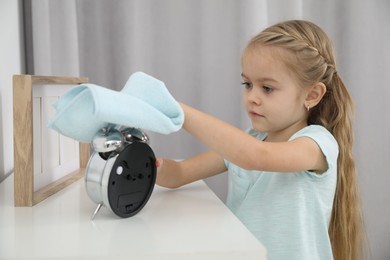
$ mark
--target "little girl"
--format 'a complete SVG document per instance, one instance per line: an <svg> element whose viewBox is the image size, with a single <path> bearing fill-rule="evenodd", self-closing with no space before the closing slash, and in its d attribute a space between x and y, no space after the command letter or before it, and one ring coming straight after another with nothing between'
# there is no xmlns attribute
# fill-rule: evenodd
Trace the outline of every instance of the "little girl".
<svg viewBox="0 0 390 260"><path fill-rule="evenodd" d="M179 162L159 159L157 184L165 187L174 188L227 171L228 175L228 194L226 204L267 249L269 259L325 259L356 260L362 258L362 220L357 195L357 183L352 151L353 134L351 124L352 100L336 68L333 46L327 36L317 25L306 21L295 20L277 24L266 29L250 40L242 55L242 84L244 88L243 102L253 127L246 132L181 103L185 116L184 128L196 138L209 147L210 151Z"/></svg>

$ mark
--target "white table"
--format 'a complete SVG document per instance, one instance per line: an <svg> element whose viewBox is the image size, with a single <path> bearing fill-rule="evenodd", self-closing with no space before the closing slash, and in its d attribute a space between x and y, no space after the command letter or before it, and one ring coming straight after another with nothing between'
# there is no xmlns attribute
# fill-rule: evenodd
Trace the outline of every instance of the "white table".
<svg viewBox="0 0 390 260"><path fill-rule="evenodd" d="M156 186L148 203L137 215L124 219L118 217L103 207L92 222L91 216L96 206L88 197L85 188L83 179L80 180L38 204L33 207L17 208L13 206L13 174L0 184L0 259L170 259L266 259L266 250L206 185L202 180L175 190L171 190Z"/></svg>

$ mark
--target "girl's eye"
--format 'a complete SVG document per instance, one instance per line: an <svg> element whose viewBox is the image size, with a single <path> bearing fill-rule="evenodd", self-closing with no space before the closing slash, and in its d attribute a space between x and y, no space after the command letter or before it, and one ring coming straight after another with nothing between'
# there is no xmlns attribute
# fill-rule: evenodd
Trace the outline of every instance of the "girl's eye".
<svg viewBox="0 0 390 260"><path fill-rule="evenodd" d="M272 87L266 86L264 84L263 88L264 92L268 94L272 92L273 91Z"/></svg>
<svg viewBox="0 0 390 260"><path fill-rule="evenodd" d="M248 82L243 82L241 83L245 88L246 89L250 89L252 86L252 84Z"/></svg>

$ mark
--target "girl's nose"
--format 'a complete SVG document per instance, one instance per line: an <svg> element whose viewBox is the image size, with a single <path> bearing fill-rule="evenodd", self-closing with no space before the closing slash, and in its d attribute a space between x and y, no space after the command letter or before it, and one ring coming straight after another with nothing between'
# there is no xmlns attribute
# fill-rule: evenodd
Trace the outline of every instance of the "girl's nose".
<svg viewBox="0 0 390 260"><path fill-rule="evenodd" d="M252 88L247 94L247 98L248 102L258 105L262 104L261 103L261 99L259 94L255 92L257 91L256 90Z"/></svg>

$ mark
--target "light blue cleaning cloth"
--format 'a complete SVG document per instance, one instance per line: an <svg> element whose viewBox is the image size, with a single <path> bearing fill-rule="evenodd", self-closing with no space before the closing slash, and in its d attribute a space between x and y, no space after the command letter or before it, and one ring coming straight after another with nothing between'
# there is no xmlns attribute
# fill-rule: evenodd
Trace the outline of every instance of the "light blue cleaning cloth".
<svg viewBox="0 0 390 260"><path fill-rule="evenodd" d="M148 75L142 72L137 72L132 74L123 89L119 92L96 85L92 84L84 84L74 87L62 96L59 99L53 106L57 111L56 115L49 121L48 127L53 129L61 134L82 142L89 143L100 129L109 125L120 125L140 128L164 134L168 134L177 131L181 128L184 121L184 114L180 106L171 95L163 82Z"/></svg>

